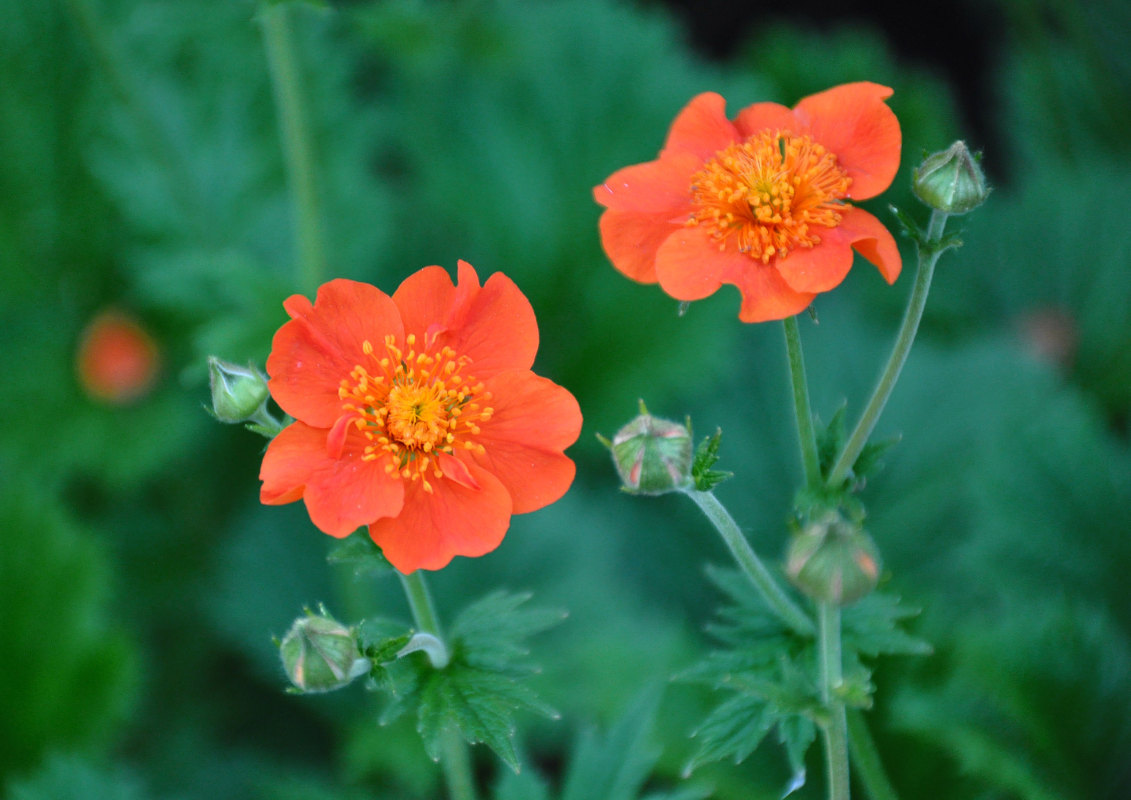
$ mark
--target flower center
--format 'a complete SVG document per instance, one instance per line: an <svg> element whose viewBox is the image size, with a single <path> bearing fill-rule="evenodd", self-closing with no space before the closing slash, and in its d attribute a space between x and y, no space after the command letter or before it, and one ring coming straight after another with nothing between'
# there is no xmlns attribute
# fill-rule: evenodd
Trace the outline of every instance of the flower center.
<svg viewBox="0 0 1131 800"><path fill-rule="evenodd" d="M772 257L784 258L795 248L810 248L821 241L818 230L838 226L851 180L837 162L836 156L807 136L797 136L785 131L766 131L722 149L693 176L691 190L695 210L687 225L705 225L722 250L733 235L739 251L767 264Z"/></svg>
<svg viewBox="0 0 1131 800"><path fill-rule="evenodd" d="M417 338L410 334L405 341L407 352L396 346L393 336L385 336L383 353L375 349L368 340L363 343L367 363L356 365L341 383L339 393L344 414L338 422L355 426L368 440L362 459L370 461L389 455L385 471L413 481L421 480L425 491L433 491L427 475L439 478L444 474L439 463L440 454L452 454L458 449L484 451L483 445L472 440L480 431L479 424L491 418L494 410L484 404L491 400L482 383L461 373L471 360L459 355L451 347L436 348L427 335L421 352L416 350ZM341 428L339 447L344 442L345 427L334 425Z"/></svg>

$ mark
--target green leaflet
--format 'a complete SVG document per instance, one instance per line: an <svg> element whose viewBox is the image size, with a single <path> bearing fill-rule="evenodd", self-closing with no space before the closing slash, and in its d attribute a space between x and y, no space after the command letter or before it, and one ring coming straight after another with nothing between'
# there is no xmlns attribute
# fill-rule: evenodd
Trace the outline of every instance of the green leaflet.
<svg viewBox="0 0 1131 800"><path fill-rule="evenodd" d="M556 720L559 712L540 700L536 692L524 681L538 669L529 660L525 639L558 624L565 616L559 611L523 607L530 595L496 591L473 603L453 620L447 639L453 658L444 669L434 669L422 653L396 657L409 638L401 625L373 619L359 627L365 655L375 662L370 675L370 687L386 694L388 701L378 721L386 725L415 707L418 731L428 754L433 760L440 760L445 733L454 727L468 743L488 745L516 774L521 766L514 742L516 712L530 711Z"/></svg>
<svg viewBox="0 0 1131 800"><path fill-rule="evenodd" d="M709 630L724 646L678 676L682 680L705 684L726 692L722 700L692 734L701 744L684 769L686 775L705 764L728 758L739 763L752 753L773 729L785 750L793 778L788 791L798 788L804 780L805 753L816 737L816 724L825 712L820 701L816 672L817 656L814 639L800 637L771 614L752 585L738 571L713 568L707 574L732 602L719 610L719 621ZM876 593L843 609L844 701L854 707L868 707L874 690L870 670L860 659L886 655L926 654L932 651L926 643L906 633L898 626L919 611L900 606L897 597Z"/></svg>

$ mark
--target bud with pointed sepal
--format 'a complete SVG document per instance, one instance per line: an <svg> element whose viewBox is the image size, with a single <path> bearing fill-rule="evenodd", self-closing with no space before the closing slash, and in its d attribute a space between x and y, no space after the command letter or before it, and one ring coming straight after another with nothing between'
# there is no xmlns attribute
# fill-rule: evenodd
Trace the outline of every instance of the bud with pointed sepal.
<svg viewBox="0 0 1131 800"><path fill-rule="evenodd" d="M964 141L958 140L946 150L929 155L914 172L913 191L920 200L933 209L954 215L964 214L981 205L989 195L989 189L977 155L971 154Z"/></svg>
<svg viewBox="0 0 1131 800"><path fill-rule="evenodd" d="M332 691L346 686L356 678L368 673L372 666L370 661L362 656L355 631L337 621L320 608L318 613L309 612L296 620L279 644L281 658L288 678L297 691L303 693L314 693Z"/></svg>
<svg viewBox="0 0 1131 800"><path fill-rule="evenodd" d="M251 365L244 367L210 356L208 360L213 415L221 422L232 424L257 420L262 413L269 394L266 378Z"/></svg>
<svg viewBox="0 0 1131 800"><path fill-rule="evenodd" d="M806 594L816 600L842 606L850 604L869 594L875 587L879 576L880 562L879 554L869 534L858 524L847 519L840 512L830 511L808 523L793 535L787 551L786 572L792 582Z"/></svg>
<svg viewBox="0 0 1131 800"><path fill-rule="evenodd" d="M610 441L604 440L611 451L615 465L626 490L635 493L652 495L681 490L690 485L693 456L692 436L686 426L650 415L641 400L640 415L622 428Z"/></svg>

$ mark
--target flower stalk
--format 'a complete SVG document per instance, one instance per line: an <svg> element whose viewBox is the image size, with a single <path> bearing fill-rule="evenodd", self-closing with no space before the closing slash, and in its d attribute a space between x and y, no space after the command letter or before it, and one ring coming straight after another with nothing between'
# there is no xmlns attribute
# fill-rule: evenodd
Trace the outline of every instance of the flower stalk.
<svg viewBox="0 0 1131 800"><path fill-rule="evenodd" d="M323 281L326 269L318 188L318 176L306 111L306 105L294 52L293 39L289 18L290 9L286 3L264 4L261 13L264 41L271 80L274 92L295 220L295 243L298 257L300 284L305 291L311 291Z"/></svg>
<svg viewBox="0 0 1131 800"><path fill-rule="evenodd" d="M915 339L929 293L935 266L942 251L941 241L948 213L936 210L931 214L926 235L926 242L920 245L916 279L902 323L890 356L863 414L827 476L826 487L834 489L843 483L866 444L894 388Z"/></svg>
<svg viewBox="0 0 1131 800"><path fill-rule="evenodd" d="M717 530L738 564L761 594L769 607L793 630L803 635L812 635L815 629L811 619L783 590L765 565L752 548L735 521L713 492L688 489L684 493L693 500Z"/></svg>
<svg viewBox="0 0 1131 800"><path fill-rule="evenodd" d="M456 727L450 725L443 735L441 763L451 800L476 800L476 796L469 749ZM450 658L450 651L444 641L434 605L422 571L417 570L407 575L397 571L417 629L421 633L430 635L444 645L446 655ZM433 650L427 650L428 655L438 669Z"/></svg>
<svg viewBox="0 0 1131 800"><path fill-rule="evenodd" d="M817 603L818 617L818 651L821 699L829 715L822 729L825 745L829 800L848 800L850 793L846 710L844 702L838 691L843 682L842 665L840 608L833 602L821 601Z"/></svg>
<svg viewBox="0 0 1131 800"><path fill-rule="evenodd" d="M794 408L798 431L803 467L807 486L811 488L819 486L821 482L821 476L818 450L812 415L799 330L796 316L790 316L783 320L789 366L794 399Z"/></svg>

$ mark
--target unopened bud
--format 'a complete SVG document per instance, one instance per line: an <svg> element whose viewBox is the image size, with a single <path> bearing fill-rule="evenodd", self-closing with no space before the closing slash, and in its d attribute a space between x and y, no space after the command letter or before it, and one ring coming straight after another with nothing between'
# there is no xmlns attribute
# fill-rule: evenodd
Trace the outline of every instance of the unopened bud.
<svg viewBox="0 0 1131 800"><path fill-rule="evenodd" d="M626 489L640 494L660 494L681 489L689 484L693 457L692 436L684 425L651 416L641 402L641 414L621 429L608 444L617 470Z"/></svg>
<svg viewBox="0 0 1131 800"><path fill-rule="evenodd" d="M213 413L219 421L232 424L259 419L269 394L266 378L252 366L243 367L210 356L208 360Z"/></svg>
<svg viewBox="0 0 1131 800"><path fill-rule="evenodd" d="M880 567L879 554L870 536L858 525L847 520L837 512L830 512L822 517L808 524L793 536L787 552L786 573L794 584L813 599L842 606L850 604L869 594L877 583Z"/></svg>
<svg viewBox="0 0 1131 800"><path fill-rule="evenodd" d="M321 609L317 615L309 611L306 616L297 619L279 644L284 670L294 687L304 693L325 692L344 687L356 678L369 672L371 664L360 652L355 631L338 622Z"/></svg>
<svg viewBox="0 0 1131 800"><path fill-rule="evenodd" d="M989 193L984 174L978 162L978 158L971 154L964 141L959 140L946 150L929 155L914 172L913 191L920 200L932 208L953 215L964 214L983 204Z"/></svg>

